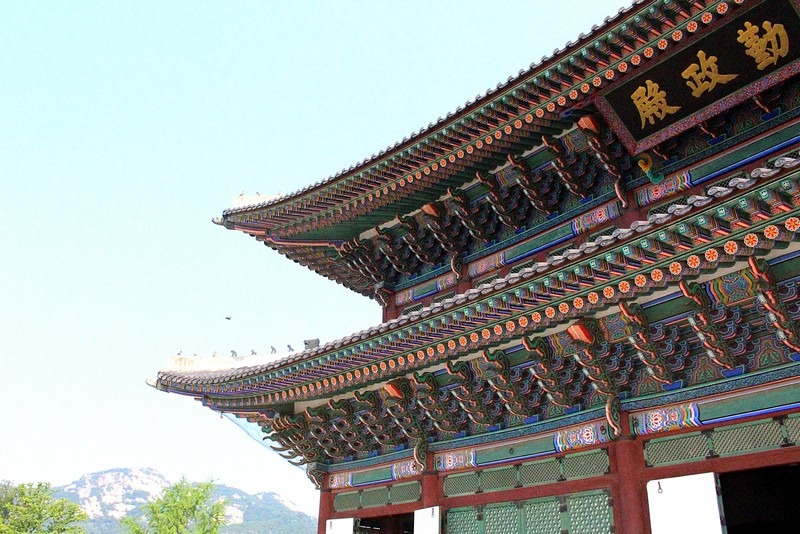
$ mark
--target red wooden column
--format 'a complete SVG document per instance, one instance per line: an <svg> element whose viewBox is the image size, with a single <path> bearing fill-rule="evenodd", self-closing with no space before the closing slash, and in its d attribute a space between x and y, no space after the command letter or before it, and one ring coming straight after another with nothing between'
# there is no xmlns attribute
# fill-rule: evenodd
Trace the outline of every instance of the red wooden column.
<svg viewBox="0 0 800 534"><path fill-rule="evenodd" d="M425 461L426 465L422 477L422 507L427 508L440 505L443 491L437 471L435 470L434 455L429 452Z"/></svg>
<svg viewBox="0 0 800 534"><path fill-rule="evenodd" d="M324 475L324 485L320 492L318 527L318 534L326 534L326 523L333 513L333 496L332 492L328 487L328 475Z"/></svg>
<svg viewBox="0 0 800 534"><path fill-rule="evenodd" d="M636 440L630 430L628 413L622 412L622 436L615 441L610 448L615 478L615 488L613 504L615 532L622 534L651 534L649 512L646 492L645 463L642 440Z"/></svg>

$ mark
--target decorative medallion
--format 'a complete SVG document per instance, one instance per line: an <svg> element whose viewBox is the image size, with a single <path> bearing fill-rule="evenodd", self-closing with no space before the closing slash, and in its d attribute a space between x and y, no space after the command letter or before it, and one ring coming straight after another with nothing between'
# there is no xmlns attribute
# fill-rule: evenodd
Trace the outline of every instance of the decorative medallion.
<svg viewBox="0 0 800 534"><path fill-rule="evenodd" d="M588 424L567 428L556 432L554 439L554 443L555 447L558 452L565 452L611 441L607 433L605 420L599 420Z"/></svg>
<svg viewBox="0 0 800 534"><path fill-rule="evenodd" d="M632 416L634 431L637 435L642 435L672 431L684 428L701 426L698 408L696 403L687 403L685 404L662 407L647 411L638 413Z"/></svg>
<svg viewBox="0 0 800 534"><path fill-rule="evenodd" d="M329 488L334 489L352 487L352 473L349 472L345 473L339 473L331 474L329 478Z"/></svg>
<svg viewBox="0 0 800 534"><path fill-rule="evenodd" d="M466 450L455 451L436 454L434 460L435 469L440 472L461 469L469 467L476 467L476 449L468 449Z"/></svg>
<svg viewBox="0 0 800 534"><path fill-rule="evenodd" d="M391 465L392 480L398 480L411 477L418 476L421 472L418 467L417 463L414 459L412 459L397 463Z"/></svg>

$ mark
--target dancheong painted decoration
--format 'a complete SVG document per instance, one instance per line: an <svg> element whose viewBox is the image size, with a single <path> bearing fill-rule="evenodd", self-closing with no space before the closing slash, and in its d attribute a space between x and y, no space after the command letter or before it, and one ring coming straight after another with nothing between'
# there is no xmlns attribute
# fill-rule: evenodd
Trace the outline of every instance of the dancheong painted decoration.
<svg viewBox="0 0 800 534"><path fill-rule="evenodd" d="M559 52L446 118L362 163L294 194L223 212L217 224L250 235L277 252L383 305L381 324L270 363L234 369L198 370L188 365L159 372L155 388L200 399L205 406L258 426L278 453L304 469L321 491L319 532L579 533L586 532L644 533L666 527L650 523L670 506L674 522L701 505L690 493L669 491L681 476L711 473L714 513L721 532L796 530L800 444L800 127L800 4L795 0L641 0ZM757 504L747 488L759 488Z"/></svg>

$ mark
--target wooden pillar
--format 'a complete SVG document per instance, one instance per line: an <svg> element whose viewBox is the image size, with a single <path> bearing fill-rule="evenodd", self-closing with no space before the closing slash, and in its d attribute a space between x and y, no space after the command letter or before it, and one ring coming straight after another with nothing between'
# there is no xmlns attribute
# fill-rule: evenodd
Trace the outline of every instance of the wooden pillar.
<svg viewBox="0 0 800 534"><path fill-rule="evenodd" d="M651 534L645 475L645 461L642 441L636 440L630 431L628 414L623 412L622 417L622 436L615 441L610 449L613 457L613 466L616 481L613 502L615 532L619 534Z"/></svg>
<svg viewBox="0 0 800 534"><path fill-rule="evenodd" d="M399 316L398 310L397 306L395 302L394 293L392 293L389 301L386 306L382 308L382 322L387 322L396 318Z"/></svg>
<svg viewBox="0 0 800 534"><path fill-rule="evenodd" d="M332 491L328 488L324 488L320 490L318 526L318 534L326 534L326 523L333 513L333 496ZM327 484L328 475L325 475L325 483Z"/></svg>
<svg viewBox="0 0 800 534"><path fill-rule="evenodd" d="M421 484L422 486L422 507L427 508L440 505L442 498L442 489L437 471L435 470L434 455L429 453L425 461L426 465L423 472Z"/></svg>

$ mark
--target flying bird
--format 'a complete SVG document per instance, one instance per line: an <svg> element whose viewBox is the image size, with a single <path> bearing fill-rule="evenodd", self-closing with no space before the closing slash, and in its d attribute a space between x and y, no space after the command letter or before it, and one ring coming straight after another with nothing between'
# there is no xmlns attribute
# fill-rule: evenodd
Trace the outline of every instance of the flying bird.
<svg viewBox="0 0 800 534"><path fill-rule="evenodd" d="M226 320L230 321L231 320L231 316L226 316L225 319Z"/></svg>

